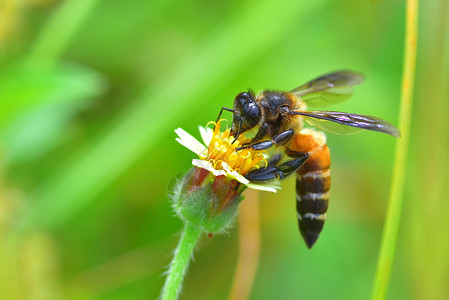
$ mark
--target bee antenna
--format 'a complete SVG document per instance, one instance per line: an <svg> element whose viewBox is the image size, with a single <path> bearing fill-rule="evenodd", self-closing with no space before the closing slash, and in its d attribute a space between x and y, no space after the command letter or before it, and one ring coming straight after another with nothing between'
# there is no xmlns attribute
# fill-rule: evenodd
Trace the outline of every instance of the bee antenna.
<svg viewBox="0 0 449 300"><path fill-rule="evenodd" d="M233 113L234 113L234 110L226 107L222 107L216 121L217 124L223 112L223 110L229 111ZM215 129L215 126L214 127Z"/></svg>

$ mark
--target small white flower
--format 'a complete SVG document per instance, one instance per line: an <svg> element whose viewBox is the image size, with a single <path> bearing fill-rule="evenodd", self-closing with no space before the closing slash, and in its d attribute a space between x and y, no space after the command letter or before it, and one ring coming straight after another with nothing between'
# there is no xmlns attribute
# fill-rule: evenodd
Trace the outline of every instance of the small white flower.
<svg viewBox="0 0 449 300"><path fill-rule="evenodd" d="M214 132L211 128L199 126L199 131L201 135L204 145L191 135L181 128L176 128L175 133L179 136L176 139L179 143L193 152L198 155L201 159L193 159L191 164L197 167L205 169L211 172L215 176L226 176L232 179L236 180L250 188L258 190L267 191L275 193L280 189L278 180L273 183L275 184L266 185L253 184L241 174L235 170L232 169L228 163L222 160L214 165L209 159L210 158L209 147L211 142L214 137ZM220 166L223 169L215 169ZM225 151L221 149L218 151Z"/></svg>

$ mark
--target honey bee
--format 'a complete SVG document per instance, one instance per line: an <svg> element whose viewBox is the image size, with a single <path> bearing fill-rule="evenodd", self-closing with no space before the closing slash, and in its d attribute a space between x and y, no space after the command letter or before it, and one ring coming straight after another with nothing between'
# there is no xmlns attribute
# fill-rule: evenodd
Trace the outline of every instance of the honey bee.
<svg viewBox="0 0 449 300"><path fill-rule="evenodd" d="M279 150L266 167L255 170L247 174L246 178L252 182L261 183L284 178L296 171L296 205L299 230L308 248L312 247L317 240L323 228L328 207L330 184L330 156L324 133L313 129L303 127L303 121L324 131L342 134L350 134L364 130L376 131L388 134L394 137L401 137L398 129L383 119L371 116L333 111L308 111L306 107L317 107L341 102L349 98L352 94L355 86L364 81L364 75L358 72L347 70L342 70L321 76L288 92L273 91L265 90L256 95L251 91L238 94L234 100L233 109L223 107L220 112L217 121L224 110L233 112L233 119L231 131L236 140L240 135L255 131L255 135L248 144L244 145L236 150L251 148L255 150L267 149L274 146L283 150L281 155ZM284 162L280 161L285 154L288 160Z"/></svg>

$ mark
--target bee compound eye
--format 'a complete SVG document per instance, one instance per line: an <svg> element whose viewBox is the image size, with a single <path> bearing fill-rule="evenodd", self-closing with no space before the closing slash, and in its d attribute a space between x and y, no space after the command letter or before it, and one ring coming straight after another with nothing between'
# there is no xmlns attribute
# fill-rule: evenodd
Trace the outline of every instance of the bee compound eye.
<svg viewBox="0 0 449 300"><path fill-rule="evenodd" d="M245 106L248 101L248 97L244 94L246 93L241 93L239 94L238 94L235 100L235 104L239 107L241 107Z"/></svg>
<svg viewBox="0 0 449 300"><path fill-rule="evenodd" d="M255 119L253 120L257 120L259 119L260 111L259 107L257 105L253 105L249 110L248 114L250 118Z"/></svg>

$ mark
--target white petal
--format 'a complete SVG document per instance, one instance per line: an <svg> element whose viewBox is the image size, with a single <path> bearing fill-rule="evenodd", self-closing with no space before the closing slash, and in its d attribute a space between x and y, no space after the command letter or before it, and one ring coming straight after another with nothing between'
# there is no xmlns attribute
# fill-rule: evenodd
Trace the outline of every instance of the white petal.
<svg viewBox="0 0 449 300"><path fill-rule="evenodd" d="M192 165L205 169L213 173L214 176L226 175L226 172L222 170L216 170L210 162L208 161L196 159L193 159L192 161Z"/></svg>
<svg viewBox="0 0 449 300"><path fill-rule="evenodd" d="M207 153L208 149L195 138L181 128L176 128L175 133L180 137L175 140L179 142L179 143L198 155L204 157Z"/></svg>
<svg viewBox="0 0 449 300"><path fill-rule="evenodd" d="M207 127L206 128L201 126L199 126L199 130L203 141L206 146L207 147L208 147L210 143L213 136L213 131L211 128Z"/></svg>
<svg viewBox="0 0 449 300"><path fill-rule="evenodd" d="M267 191L275 193L277 193L277 188L280 188L276 186L261 185L249 183L250 184L247 184L248 187L254 189L263 191Z"/></svg>
<svg viewBox="0 0 449 300"><path fill-rule="evenodd" d="M250 181L236 171L231 171L231 169L229 165L227 163L223 162L222 161L222 166L224 170L228 173L228 177L229 177L236 180L245 185L247 185L249 182Z"/></svg>
<svg viewBox="0 0 449 300"><path fill-rule="evenodd" d="M235 171L228 173L228 176L236 180L245 185L247 185L249 184L249 180L247 179L243 176L237 172Z"/></svg>

